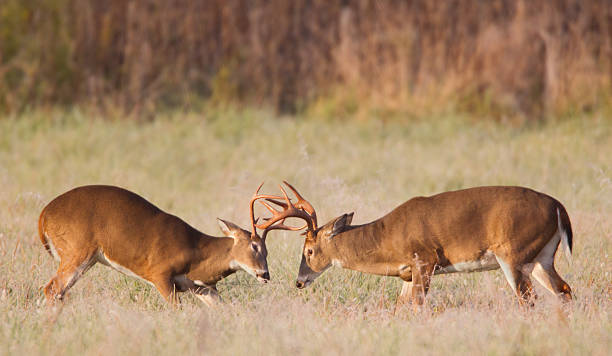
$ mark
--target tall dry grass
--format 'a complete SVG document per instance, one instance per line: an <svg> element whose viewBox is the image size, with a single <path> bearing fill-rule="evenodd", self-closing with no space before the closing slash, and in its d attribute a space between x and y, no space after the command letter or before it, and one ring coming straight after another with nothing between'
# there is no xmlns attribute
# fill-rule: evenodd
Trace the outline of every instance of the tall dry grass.
<svg viewBox="0 0 612 356"><path fill-rule="evenodd" d="M0 3L0 111L20 112L33 106L81 103L105 109L108 113L119 108L137 118L167 107L198 107L204 100L223 107L229 103L272 107L284 112L306 111L329 117L381 116L388 117L425 116L433 112L465 112L488 118L521 117L528 119L595 111L610 111L612 83L612 5L608 0L384 1L260 1L176 0L172 1L74 0L29 1L5 0Z"/></svg>
<svg viewBox="0 0 612 356"><path fill-rule="evenodd" d="M612 269L609 262L612 251L612 183L611 179L612 127L610 120L577 118L534 128L512 128L490 123L468 123L460 117L418 122L410 126L373 120L349 125L311 120L278 119L265 112L232 112L161 117L148 124L91 118L78 112L39 112L14 120L0 120L0 346L0 354L257 354L498 354L564 354L607 355L612 345ZM36 237L37 217L43 206L57 195L77 185L96 183L114 184L129 188L207 233L216 234L215 216L248 225L247 201L256 187L265 178L265 191L275 191L274 183L287 178L314 204L322 221L353 210L356 224L372 220L411 197L477 185L506 184L524 185L550 194L564 203L571 217L575 236L573 263L557 258L557 268L576 293L574 303L563 307L542 288L535 308L520 309L500 271L435 276L425 307L416 311L394 305L400 285L399 280L335 269L328 271L305 291L294 288L302 243L295 233L273 232L268 240L271 285L260 285L241 271L221 282L219 290L227 304L216 310L204 309L193 296L185 295L180 309L170 309L150 286L98 265L77 282L63 307L53 312L37 305L42 296L40 289L57 268Z"/></svg>

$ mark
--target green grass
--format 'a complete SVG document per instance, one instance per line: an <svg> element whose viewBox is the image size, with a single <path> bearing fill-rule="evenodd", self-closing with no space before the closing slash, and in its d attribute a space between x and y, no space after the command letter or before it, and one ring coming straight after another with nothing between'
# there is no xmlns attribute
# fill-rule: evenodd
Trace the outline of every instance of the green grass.
<svg viewBox="0 0 612 356"><path fill-rule="evenodd" d="M612 347L612 219L612 120L601 118L576 118L534 127L510 127L455 118L406 124L373 120L353 123L275 117L265 112L238 112L171 115L146 123L94 118L78 111L68 112L35 112L22 117L0 119L0 349L1 354L311 354L480 354L503 355L528 354L607 354ZM285 232L271 232L268 244L272 283L263 286L241 271L218 285L226 304L212 311L202 306L191 295L184 295L179 310L167 306L152 287L99 265L87 273L71 291L63 308L54 311L39 306L40 290L57 268L37 239L37 217L44 205L57 195L77 185L99 183L120 185L136 192L207 233L219 235L215 216L248 226L248 200L259 183L266 179L265 192L275 192L281 179L288 179L314 204L322 223L345 212L355 211L354 223L363 223L379 217L410 197L472 186L504 184L523 185L551 194L566 205L574 227L574 256L571 265L559 256L556 267L577 294L575 302L563 308L541 288L535 308L520 309L500 271L435 277L424 309L395 308L400 281L332 268L310 287L301 291L294 288L302 245L298 235Z"/></svg>

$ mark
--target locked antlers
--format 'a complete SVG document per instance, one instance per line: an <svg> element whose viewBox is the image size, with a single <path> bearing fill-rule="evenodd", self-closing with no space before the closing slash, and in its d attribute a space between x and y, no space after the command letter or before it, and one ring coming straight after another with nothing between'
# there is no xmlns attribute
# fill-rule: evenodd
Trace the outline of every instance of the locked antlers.
<svg viewBox="0 0 612 356"><path fill-rule="evenodd" d="M295 188L285 181L284 182L292 191L295 195L297 199L297 203L292 203L283 187L279 186L284 198L277 197L271 198L264 198L269 202L261 201L261 203L272 213L272 217L265 218L264 223L254 225L257 227L264 230L263 239L266 236L268 231L276 229L294 231L301 230L307 227L311 231L315 231L317 227L316 212L310 203L303 198ZM303 219L307 224L300 227L293 227L285 224L285 219L292 217ZM274 209L268 202L280 206L283 210ZM284 199L284 201L279 201L276 199Z"/></svg>
<svg viewBox="0 0 612 356"><path fill-rule="evenodd" d="M249 203L250 211L251 231L251 237L256 236L256 227L263 228L256 224L259 218L255 219L254 209L254 205L257 200L262 199L282 199L282 197L275 196L273 195L259 194L259 192L264 183L263 181L259 186L251 199ZM269 227L276 221L272 221L267 227ZM265 231L264 234L265 237Z"/></svg>
<svg viewBox="0 0 612 356"><path fill-rule="evenodd" d="M278 196L263 194L258 194L263 184L259 186L251 199L249 204L252 229L251 237L256 235L256 228L263 229L262 239L264 240L269 230L284 230L297 231L306 228L314 232L317 228L317 219L315 210L309 202L304 199L294 187L284 180L284 184L293 192L297 199L297 202L293 203L282 186L279 186L283 195L282 197ZM263 199L267 201L259 201L272 213L272 217L264 218L264 223L258 224L258 219L255 219L254 208L255 201ZM289 226L285 224L285 220L290 217L303 219L306 223L304 226L298 227ZM279 206L284 210L278 210L273 207L268 202Z"/></svg>

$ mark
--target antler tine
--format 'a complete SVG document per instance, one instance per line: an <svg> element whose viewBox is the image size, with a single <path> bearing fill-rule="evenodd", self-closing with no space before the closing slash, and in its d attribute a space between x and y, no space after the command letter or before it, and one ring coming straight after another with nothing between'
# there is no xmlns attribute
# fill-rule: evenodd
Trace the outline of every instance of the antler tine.
<svg viewBox="0 0 612 356"><path fill-rule="evenodd" d="M308 225L309 224L304 224L306 225L300 227L296 227L288 226L284 224L284 220L283 219L280 223L272 225L265 229L262 236L262 240L266 238L268 232L272 230L281 230L298 231L303 229L307 227Z"/></svg>
<svg viewBox="0 0 612 356"><path fill-rule="evenodd" d="M316 212L312 205L305 199L301 195L291 184L286 181L283 181L284 184L288 186L295 195L298 200L294 205L298 208L300 208L307 212L312 218L313 222L314 229L318 228L317 227L317 221ZM281 186L281 190L284 191Z"/></svg>
<svg viewBox="0 0 612 356"><path fill-rule="evenodd" d="M307 211L310 214L316 214L314 209L312 205L305 199L303 197L297 190L296 188L286 181L282 182L289 187L295 195L297 197L298 201L295 205L300 205L300 207Z"/></svg>
<svg viewBox="0 0 612 356"><path fill-rule="evenodd" d="M274 209L271 205L264 201L260 201L272 214L273 216L265 219L265 223L254 225L258 228L263 229L271 229L274 225L274 229L284 229L294 231L300 230L308 226L309 219L309 215L305 212L292 206L286 208L282 211ZM285 225L284 224L285 219L289 217L295 217L304 219L308 223L304 226L300 227L293 227ZM274 224L280 221L280 223L275 225Z"/></svg>
<svg viewBox="0 0 612 356"><path fill-rule="evenodd" d="M279 229L294 231L300 230L307 228L311 231L316 230L316 214L310 204L288 183L284 182L295 194L298 199L297 203L293 204L287 193L281 184L279 187L283 196L278 196L259 194L259 190L263 184L259 186L250 202L250 210L252 227L253 231L251 235L255 235L257 228L264 230L263 234L264 238L270 230ZM272 217L264 218L264 223L258 224L254 218L254 203L259 199L266 199L267 201L259 201L264 205L266 209L272 213ZM285 224L285 220L290 217L303 219L306 223L304 226L300 227L289 226ZM280 206L283 210L276 210L270 203Z"/></svg>
<svg viewBox="0 0 612 356"><path fill-rule="evenodd" d="M278 229L293 231L298 231L303 229L307 227L307 224L304 225L299 227L291 226L285 224L283 219L280 223L274 224L265 229L265 231L271 230Z"/></svg>
<svg viewBox="0 0 612 356"><path fill-rule="evenodd" d="M284 209L293 208L297 208L291 201L283 187L279 183L279 187L284 197L287 202L287 204L273 200L267 199L267 200L272 202L278 205L283 207ZM283 182L288 185L293 192L296 193L296 197L298 198L298 203L303 200L297 191L291 186L284 181ZM307 221L306 225L302 226L301 228L289 229L287 230L297 231L309 226L308 221L310 220L305 220ZM316 216L313 225L313 230L317 228L316 223ZM309 217L313 216L306 210L306 212ZM280 225L283 225L284 219L283 220ZM301 217L300 215L295 217ZM301 207L297 207L298 209Z"/></svg>
<svg viewBox="0 0 612 356"><path fill-rule="evenodd" d="M258 187L255 193L254 192L255 197L259 192L261 188L265 182L266 181L262 181L262 182Z"/></svg>
<svg viewBox="0 0 612 356"><path fill-rule="evenodd" d="M286 192L283 188L282 185L279 184L279 187L284 197L287 202L287 204L291 207L295 206L291 203L291 201ZM299 200L299 197L298 198Z"/></svg>
<svg viewBox="0 0 612 356"><path fill-rule="evenodd" d="M265 199L268 201L284 208L286 208L289 206L286 203L272 199Z"/></svg>
<svg viewBox="0 0 612 356"><path fill-rule="evenodd" d="M273 208L272 206L265 202L261 201L260 203L264 205L271 213L272 211L273 216L269 218L264 218L265 222L269 222L274 219L276 221L280 221L280 223L272 225L266 227L266 224L259 225L255 224L258 228L263 229L269 228L270 229L283 229L287 230L296 231L301 230L307 227L309 225L305 224L304 226L298 227L289 226L284 224L287 217L291 217L291 215L284 217L286 209L282 212ZM282 204L286 207L288 205ZM278 217L278 219L274 218ZM268 200L270 199L265 199Z"/></svg>
<svg viewBox="0 0 612 356"><path fill-rule="evenodd" d="M263 205L273 214L274 214L279 211L275 209L270 205L265 202L259 202ZM264 218L264 220L269 220L269 218Z"/></svg>
<svg viewBox="0 0 612 356"><path fill-rule="evenodd" d="M282 187L281 188L284 197L283 198L285 202L277 201L278 197L266 198L269 202L281 206L284 210L278 210L276 209L266 201L260 201L266 208L266 209L272 213L272 217L266 218L264 223L255 225L256 228L263 229L266 235L268 230L281 229L294 231L301 230L307 227L308 229L313 230L312 219L310 215L305 211L295 207ZM294 217L302 219L307 223L301 227L296 227L285 225L285 220L289 217Z"/></svg>
<svg viewBox="0 0 612 356"><path fill-rule="evenodd" d="M257 225L256 224L257 222L254 215L254 204L257 200L262 199L282 199L282 197L276 196L275 195L259 194L259 192L264 183L263 181L259 186L251 199L249 203L250 211L250 217L252 229L251 233L251 237L256 235L256 229Z"/></svg>

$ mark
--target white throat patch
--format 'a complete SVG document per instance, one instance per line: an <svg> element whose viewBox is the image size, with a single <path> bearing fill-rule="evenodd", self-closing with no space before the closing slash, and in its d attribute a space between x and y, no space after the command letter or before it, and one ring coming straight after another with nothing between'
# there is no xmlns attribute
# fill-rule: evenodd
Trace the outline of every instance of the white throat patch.
<svg viewBox="0 0 612 356"><path fill-rule="evenodd" d="M241 269L248 273L249 274L257 278L257 273L261 273L262 274L266 272L265 270L255 270L235 260L231 260L229 266L231 269L236 271Z"/></svg>
<svg viewBox="0 0 612 356"><path fill-rule="evenodd" d="M343 266L343 265L341 261L337 259L332 259L331 264L333 264L331 265L335 267L342 268Z"/></svg>

